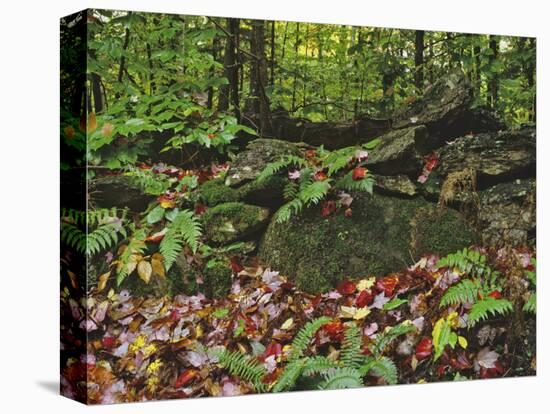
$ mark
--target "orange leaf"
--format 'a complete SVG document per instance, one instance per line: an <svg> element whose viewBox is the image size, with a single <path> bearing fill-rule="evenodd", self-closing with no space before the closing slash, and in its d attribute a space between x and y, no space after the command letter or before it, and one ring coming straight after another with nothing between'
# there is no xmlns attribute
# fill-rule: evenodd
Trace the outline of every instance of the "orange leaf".
<svg viewBox="0 0 550 414"><path fill-rule="evenodd" d="M99 278L97 289L98 292L101 292L106 286L106 284L110 276L111 272L110 270L109 272L102 274Z"/></svg>
<svg viewBox="0 0 550 414"><path fill-rule="evenodd" d="M113 124L107 122L107 123L104 124L101 131L103 136L105 137L109 137L112 135L114 128Z"/></svg>
<svg viewBox="0 0 550 414"><path fill-rule="evenodd" d="M164 260L163 256L159 253L156 253L152 255L151 262L153 273L163 278L165 278L165 270L163 264L163 260Z"/></svg>
<svg viewBox="0 0 550 414"><path fill-rule="evenodd" d="M94 112L90 112L88 116L87 129L89 133L94 132L97 128L97 122L96 117Z"/></svg>

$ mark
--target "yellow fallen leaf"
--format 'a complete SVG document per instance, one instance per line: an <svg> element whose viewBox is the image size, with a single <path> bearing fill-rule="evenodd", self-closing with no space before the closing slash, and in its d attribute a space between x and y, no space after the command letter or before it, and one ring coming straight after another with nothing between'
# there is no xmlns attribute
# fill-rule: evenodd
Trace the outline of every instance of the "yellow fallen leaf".
<svg viewBox="0 0 550 414"><path fill-rule="evenodd" d="M113 300L115 296L115 292L114 289L111 288L108 293L107 298L111 300Z"/></svg>
<svg viewBox="0 0 550 414"><path fill-rule="evenodd" d="M293 318L289 318L282 324L281 328L282 330L286 330L291 329L294 323Z"/></svg>
<svg viewBox="0 0 550 414"><path fill-rule="evenodd" d="M126 267L127 274L130 275L136 268L138 264L142 259L143 258L142 256L137 254L134 254L129 257Z"/></svg>
<svg viewBox="0 0 550 414"><path fill-rule="evenodd" d="M466 338L462 336L458 336L458 342L461 347L465 349L467 348L468 344L467 340Z"/></svg>
<svg viewBox="0 0 550 414"><path fill-rule="evenodd" d="M153 269L150 263L144 260L143 260L138 263L137 267L138 275L147 285L150 281Z"/></svg>
<svg viewBox="0 0 550 414"><path fill-rule="evenodd" d="M354 307L342 306L340 309L340 314L339 316L343 318L353 318L357 310L358 309Z"/></svg>
<svg viewBox="0 0 550 414"><path fill-rule="evenodd" d="M162 255L158 253L156 253L152 255L151 260L152 269L154 274L159 276L163 278L165 278L165 270L163 265L163 261L164 259Z"/></svg>
<svg viewBox="0 0 550 414"><path fill-rule="evenodd" d="M364 319L369 313L370 315L371 310L366 307L364 307L362 308L356 309L354 316L353 314L353 319L357 320Z"/></svg>
<svg viewBox="0 0 550 414"><path fill-rule="evenodd" d="M176 204L175 200L168 200L164 199L159 202L160 206L165 209L169 208L173 208L177 205Z"/></svg>
<svg viewBox="0 0 550 414"><path fill-rule="evenodd" d="M357 289L358 291L362 291L370 288L373 286L374 286L376 280L375 277L369 277L371 278L359 280L361 281L357 284Z"/></svg>
<svg viewBox="0 0 550 414"><path fill-rule="evenodd" d="M111 273L111 271L110 271L106 273L105 273L100 276L99 277L98 282L97 291L100 292L105 289L106 285Z"/></svg>

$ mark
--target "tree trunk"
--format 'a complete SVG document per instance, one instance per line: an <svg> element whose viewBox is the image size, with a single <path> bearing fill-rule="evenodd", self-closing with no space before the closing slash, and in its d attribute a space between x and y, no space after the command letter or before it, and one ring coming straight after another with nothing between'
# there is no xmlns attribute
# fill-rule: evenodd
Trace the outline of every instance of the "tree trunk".
<svg viewBox="0 0 550 414"><path fill-rule="evenodd" d="M415 84L418 94L422 93L423 88L424 76L424 37L425 32L422 30L415 30L415 59L414 57L415 64Z"/></svg>
<svg viewBox="0 0 550 414"><path fill-rule="evenodd" d="M492 108L495 108L497 103L498 97L498 82L499 84L498 74L492 71L492 63L498 59L499 52L499 48L497 36L491 35L489 37L489 46L492 52L490 60L491 75L489 79L488 87L488 91L487 102Z"/></svg>
<svg viewBox="0 0 550 414"><path fill-rule="evenodd" d="M251 54L254 56L251 61L250 72L250 103L248 106L257 117L259 121L259 130L260 136L269 135L271 132L271 124L270 119L269 104L265 89L267 85L268 78L267 71L267 60L265 54L264 21L258 20L251 21L252 29L250 35L250 44Z"/></svg>
<svg viewBox="0 0 550 414"><path fill-rule="evenodd" d="M226 28L229 35L226 40L224 56L224 74L229 83L221 86L220 89L218 101L218 111L228 111L230 100L235 109L237 118L240 118L238 88L238 66L236 50L237 44L237 34L239 23L239 19L229 18L226 21Z"/></svg>
<svg viewBox="0 0 550 414"><path fill-rule="evenodd" d="M275 77L274 73L275 63L275 21L272 21L271 32L271 40L270 67L270 85L274 85L275 81L274 77Z"/></svg>
<svg viewBox="0 0 550 414"><path fill-rule="evenodd" d="M294 112L296 108L296 95L297 79L297 75L298 69L296 65L296 63L298 59L299 39L300 25L298 21L296 24L295 51L295 62L294 61L295 66L293 82L292 100L291 105L291 111Z"/></svg>
<svg viewBox="0 0 550 414"><path fill-rule="evenodd" d="M101 88L101 80L100 76L96 73L91 73L91 86L93 98L93 105L95 113L98 113L102 111L104 107L104 103L103 96Z"/></svg>

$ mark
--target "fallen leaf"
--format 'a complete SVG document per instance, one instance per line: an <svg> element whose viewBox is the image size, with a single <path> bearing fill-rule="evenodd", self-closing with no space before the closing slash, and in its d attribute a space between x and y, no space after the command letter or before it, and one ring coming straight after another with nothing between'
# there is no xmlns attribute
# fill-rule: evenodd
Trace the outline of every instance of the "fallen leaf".
<svg viewBox="0 0 550 414"><path fill-rule="evenodd" d="M99 277L98 281L97 292L99 292L103 291L106 286L106 284L111 274L111 271L105 273L100 276Z"/></svg>
<svg viewBox="0 0 550 414"><path fill-rule="evenodd" d="M149 262L145 260L142 260L138 263L137 268L138 274L141 279L147 284L149 283L152 275L153 270L152 266Z"/></svg>

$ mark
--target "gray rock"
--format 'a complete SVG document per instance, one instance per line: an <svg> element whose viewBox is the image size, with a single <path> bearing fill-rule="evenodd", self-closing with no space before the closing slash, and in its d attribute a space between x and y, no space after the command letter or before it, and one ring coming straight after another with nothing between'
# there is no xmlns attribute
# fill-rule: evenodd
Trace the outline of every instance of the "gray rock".
<svg viewBox="0 0 550 414"><path fill-rule="evenodd" d="M484 181L493 184L497 181L502 181L516 176L535 175L536 163L536 137L534 129L524 129L517 131L510 131L487 133L461 137L438 150L439 164L436 169L439 174L446 177L449 173L470 168L477 172L479 182L483 185Z"/></svg>
<svg viewBox="0 0 550 414"><path fill-rule="evenodd" d="M304 144L297 144L275 139L258 138L249 143L244 151L240 152L232 162L230 167L227 173L226 184L230 186L239 186L256 178L268 163L278 160L282 155L299 155L304 147Z"/></svg>
<svg viewBox="0 0 550 414"><path fill-rule="evenodd" d="M502 246L503 244L515 246L524 246L535 236L536 226L536 183L534 178L528 179L519 179L509 182L500 184L479 193L480 202L479 223L482 229L483 244L490 246Z"/></svg>
<svg viewBox="0 0 550 414"><path fill-rule="evenodd" d="M418 188L416 184L412 182L410 178L405 175L385 176L376 175L374 178L375 180L374 188L378 190L383 193L398 195L413 196L418 193Z"/></svg>
<svg viewBox="0 0 550 414"><path fill-rule="evenodd" d="M367 166L376 173L383 175L389 175L419 173L422 167L423 161L423 157L430 149L430 144L427 130L425 126L420 125L413 127L407 128L390 132L380 137L380 142L374 149L370 151Z"/></svg>
<svg viewBox="0 0 550 414"><path fill-rule="evenodd" d="M133 211L140 212L145 210L154 197L144 193L143 189L138 185L133 177L122 175L109 175L107 176L97 177L90 181L88 190L90 203L94 208L109 208L113 207L122 208L128 208Z"/></svg>

